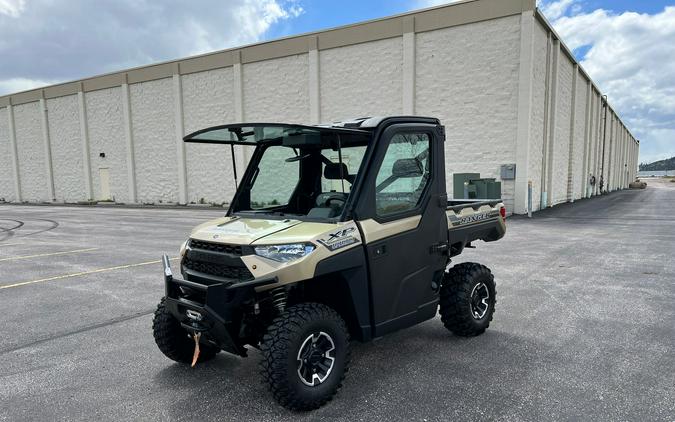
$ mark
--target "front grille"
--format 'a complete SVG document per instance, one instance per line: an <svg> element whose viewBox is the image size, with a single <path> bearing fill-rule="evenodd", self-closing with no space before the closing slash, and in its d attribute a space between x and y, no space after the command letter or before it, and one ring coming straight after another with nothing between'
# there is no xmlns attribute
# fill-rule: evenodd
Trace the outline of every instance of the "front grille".
<svg viewBox="0 0 675 422"><path fill-rule="evenodd" d="M240 245L233 245L214 243L191 239L190 242L190 248L195 249L199 249L217 252L240 256L244 255L243 247Z"/></svg>
<svg viewBox="0 0 675 422"><path fill-rule="evenodd" d="M244 266L231 266L198 261L192 260L186 257L183 261L183 264L187 269L219 277L244 281L252 280L254 278L251 272Z"/></svg>

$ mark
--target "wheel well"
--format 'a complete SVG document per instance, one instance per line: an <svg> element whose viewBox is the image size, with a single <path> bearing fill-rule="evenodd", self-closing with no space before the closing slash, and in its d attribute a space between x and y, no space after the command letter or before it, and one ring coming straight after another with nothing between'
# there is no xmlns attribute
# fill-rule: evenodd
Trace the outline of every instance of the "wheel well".
<svg viewBox="0 0 675 422"><path fill-rule="evenodd" d="M355 307L354 301L368 298L354 298L348 281L341 272L324 275L299 283L293 295L292 302L312 302L321 303L326 305L337 311L344 320L352 337L360 341L367 341L369 338L364 333L363 321L360 324ZM369 325L367 328L369 333L370 328Z"/></svg>

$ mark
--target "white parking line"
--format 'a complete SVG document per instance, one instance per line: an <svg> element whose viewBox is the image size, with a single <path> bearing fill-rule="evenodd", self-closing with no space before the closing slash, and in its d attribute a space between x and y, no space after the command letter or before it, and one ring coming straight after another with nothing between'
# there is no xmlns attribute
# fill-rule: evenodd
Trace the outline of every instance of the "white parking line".
<svg viewBox="0 0 675 422"><path fill-rule="evenodd" d="M82 249L67 251L50 253L46 253L31 255L18 256L0 259L0 262L4 261L8 261L26 259L41 257L50 256L63 255L67 254L87 252L99 249L97 248L88 248L86 249Z"/></svg>
<svg viewBox="0 0 675 422"><path fill-rule="evenodd" d="M124 265L106 268L87 271L63 275L28 281L21 282L5 285L0 285L0 289L5 289L38 283L75 277L91 274L112 271L122 269L142 266L161 263L161 260L155 260L140 263ZM180 259L176 257L174 258L170 258L171 261Z"/></svg>

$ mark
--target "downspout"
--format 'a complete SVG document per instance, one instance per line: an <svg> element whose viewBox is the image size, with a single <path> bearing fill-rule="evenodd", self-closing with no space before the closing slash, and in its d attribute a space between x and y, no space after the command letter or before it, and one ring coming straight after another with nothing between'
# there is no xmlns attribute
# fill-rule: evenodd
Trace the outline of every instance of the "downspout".
<svg viewBox="0 0 675 422"><path fill-rule="evenodd" d="M602 151L602 155L600 175L600 194L604 193L603 192L604 184L605 183L604 178L604 172L605 150L606 139L607 125L607 110L608 106L607 99L607 95L602 95L602 105L604 109L603 126L603 136Z"/></svg>
<svg viewBox="0 0 675 422"><path fill-rule="evenodd" d="M547 199L546 175L548 171L546 167L548 150L549 127L550 99L551 60L552 50L552 41L551 32L548 32L547 45L546 68L545 84L544 115L543 119L544 123L542 151L541 177L540 179L540 209L546 209Z"/></svg>

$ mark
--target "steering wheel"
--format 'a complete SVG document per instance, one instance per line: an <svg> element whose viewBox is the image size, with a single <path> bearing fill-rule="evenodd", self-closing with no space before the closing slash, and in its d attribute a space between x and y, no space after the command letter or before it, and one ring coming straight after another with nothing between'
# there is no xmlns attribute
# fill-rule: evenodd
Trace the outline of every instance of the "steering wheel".
<svg viewBox="0 0 675 422"><path fill-rule="evenodd" d="M328 197L324 202L326 206L330 207L331 203L334 201L336 201L340 202L339 206L343 206L346 202L346 198L341 194L339 195L333 195Z"/></svg>

